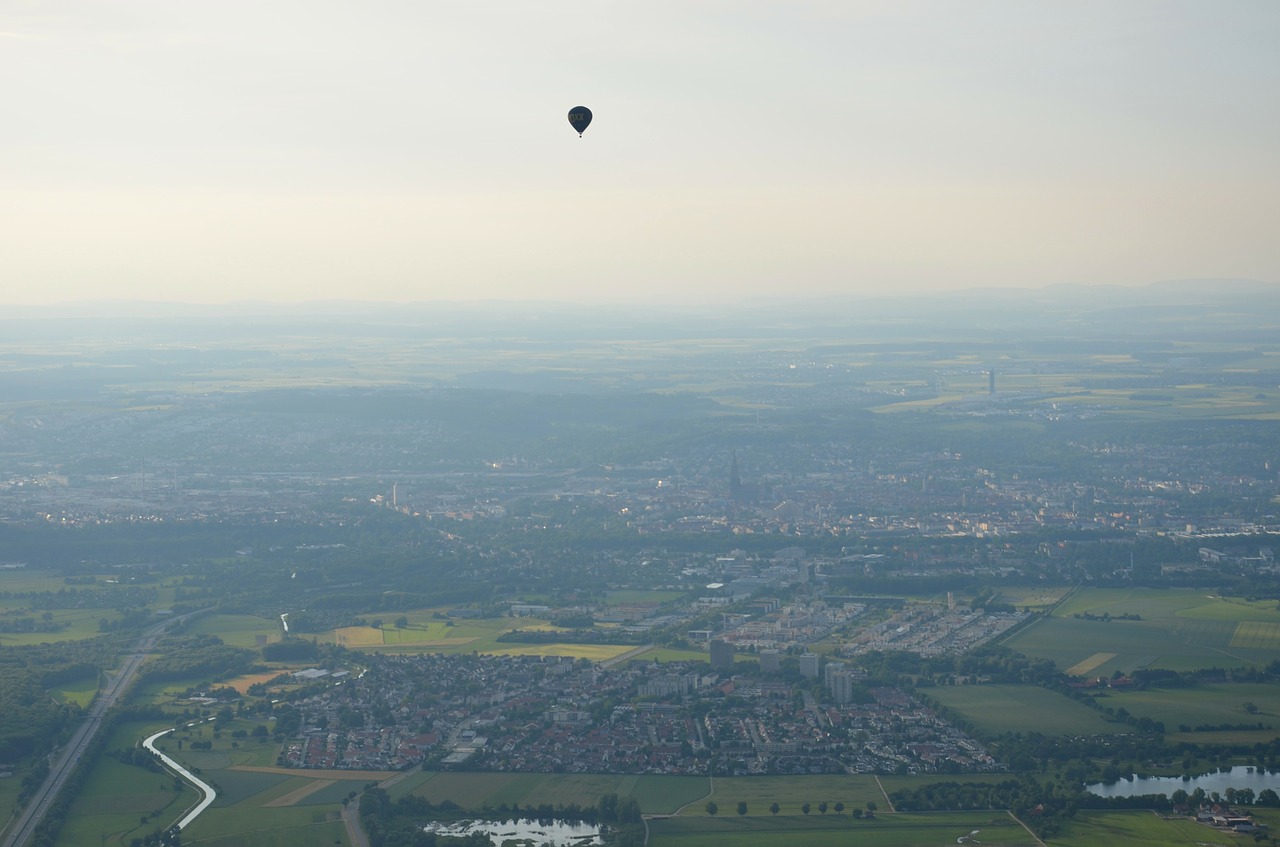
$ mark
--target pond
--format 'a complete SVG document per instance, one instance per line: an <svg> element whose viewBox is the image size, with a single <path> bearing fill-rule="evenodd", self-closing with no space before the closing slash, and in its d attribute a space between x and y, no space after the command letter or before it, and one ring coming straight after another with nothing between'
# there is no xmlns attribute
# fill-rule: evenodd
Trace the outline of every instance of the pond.
<svg viewBox="0 0 1280 847"><path fill-rule="evenodd" d="M517 820L495 821L466 821L450 823L434 823L426 826L425 830L439 835L464 836L478 832L488 835L494 847L500 847L505 842L511 840L535 847L544 847L548 845L571 845L575 847L589 847L603 844L601 826L591 824L553 820L549 821L525 818Z"/></svg>
<svg viewBox="0 0 1280 847"><path fill-rule="evenodd" d="M1252 767L1237 766L1230 769L1188 778L1178 777L1140 777L1135 775L1112 784L1097 783L1085 786L1085 790L1103 797L1125 797L1158 794L1171 796L1174 791L1181 789L1189 793L1201 787L1207 795L1215 791L1224 796L1226 788L1251 789L1255 795L1268 788L1280 792L1280 772L1272 772Z"/></svg>

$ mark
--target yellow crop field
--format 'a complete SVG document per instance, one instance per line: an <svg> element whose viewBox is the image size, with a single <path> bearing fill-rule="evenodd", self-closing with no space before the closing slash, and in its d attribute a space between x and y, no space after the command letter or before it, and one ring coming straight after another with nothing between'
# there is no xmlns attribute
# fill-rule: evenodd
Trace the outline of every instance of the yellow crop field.
<svg viewBox="0 0 1280 847"><path fill-rule="evenodd" d="M375 646L380 646L384 644L384 638L382 630L366 626L351 626L334 630L334 639L337 644L351 648L355 648Z"/></svg>
<svg viewBox="0 0 1280 847"><path fill-rule="evenodd" d="M1232 647L1274 650L1280 651L1280 623L1257 621L1242 621L1237 624L1230 644Z"/></svg>
<svg viewBox="0 0 1280 847"><path fill-rule="evenodd" d="M245 694L250 686L260 682L267 682L285 672L283 669L275 669L252 674L247 674L230 680L223 684L236 690L241 694Z"/></svg>
<svg viewBox="0 0 1280 847"><path fill-rule="evenodd" d="M1099 652L1094 654L1088 658L1068 668L1065 673L1071 676L1082 676L1087 674L1098 667L1116 657L1116 653Z"/></svg>

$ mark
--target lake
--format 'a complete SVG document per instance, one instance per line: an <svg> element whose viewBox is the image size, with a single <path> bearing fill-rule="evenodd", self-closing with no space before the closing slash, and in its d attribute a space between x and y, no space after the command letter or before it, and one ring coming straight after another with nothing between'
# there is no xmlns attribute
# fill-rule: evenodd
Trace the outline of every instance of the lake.
<svg viewBox="0 0 1280 847"><path fill-rule="evenodd" d="M1252 789L1255 795L1268 788L1280 792L1280 772L1270 772L1252 767L1238 766L1227 770L1197 776L1185 779L1181 777L1134 777L1120 780L1113 784L1098 783L1085 786L1085 790L1103 797L1124 797L1157 794L1171 796L1174 791L1181 789L1189 793L1201 787L1207 795L1215 791L1224 796L1227 788Z"/></svg>
<svg viewBox="0 0 1280 847"><path fill-rule="evenodd" d="M507 839L528 840L534 845L566 845L571 844L575 847L589 847L602 844L601 826L591 824L553 820L545 821L525 818L520 820L494 821L466 821L447 824L435 823L427 825L424 829L435 834L459 837L479 832L489 836L492 844L498 847Z"/></svg>

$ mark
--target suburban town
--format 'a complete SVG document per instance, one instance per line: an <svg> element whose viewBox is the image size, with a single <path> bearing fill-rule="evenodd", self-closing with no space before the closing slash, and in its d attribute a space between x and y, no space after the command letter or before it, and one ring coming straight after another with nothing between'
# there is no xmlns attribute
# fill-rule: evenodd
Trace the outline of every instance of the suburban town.
<svg viewBox="0 0 1280 847"><path fill-rule="evenodd" d="M770 774L999 771L1001 767L978 743L951 727L900 689L871 688L866 702L850 702L863 674L838 662L826 663L819 675L817 657L800 657L809 686L793 686L768 673L715 672L698 663L635 662L606 669L585 660L529 657L428 655L408 657L362 657L363 671L323 685L322 691L292 703L302 716L299 738L285 744L280 763L300 768L399 769L422 765L503 771L726 775ZM314 680L325 680L333 675L317 669L296 672Z"/></svg>

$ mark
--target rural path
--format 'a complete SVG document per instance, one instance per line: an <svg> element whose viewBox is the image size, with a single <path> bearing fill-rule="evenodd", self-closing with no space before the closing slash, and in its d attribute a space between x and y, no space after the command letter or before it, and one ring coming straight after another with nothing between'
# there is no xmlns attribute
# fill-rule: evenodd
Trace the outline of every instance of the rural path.
<svg viewBox="0 0 1280 847"><path fill-rule="evenodd" d="M1039 847L1047 847L1047 845L1037 836L1035 832L1022 821L1010 810L1006 813L1027 832L1035 841Z"/></svg>
<svg viewBox="0 0 1280 847"><path fill-rule="evenodd" d="M889 812L896 812L891 800L878 775L873 775L877 786L881 792Z"/></svg>
<svg viewBox="0 0 1280 847"><path fill-rule="evenodd" d="M358 796L342 807L341 815L352 847L370 847L370 843L360 824L359 817L359 807L360 797Z"/></svg>
<svg viewBox="0 0 1280 847"><path fill-rule="evenodd" d="M352 847L370 847L370 844L360 822L359 809L360 795L359 794L343 806L341 814ZM411 776L415 775L416 771L401 771L381 781L378 787L386 789Z"/></svg>
<svg viewBox="0 0 1280 847"><path fill-rule="evenodd" d="M707 794L681 806L674 812L672 816L681 816L687 808L697 803L709 800L715 795L714 776L709 776L709 790Z"/></svg>
<svg viewBox="0 0 1280 847"><path fill-rule="evenodd" d="M651 643L641 645L616 656L598 663L599 667L607 669L615 666L621 663L644 653L657 646Z"/></svg>

